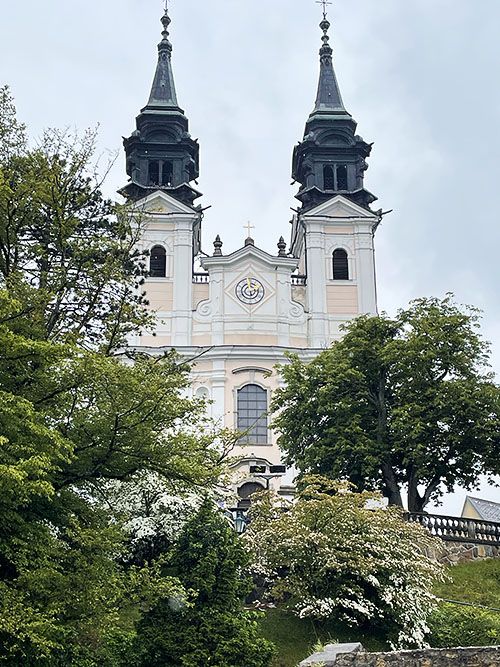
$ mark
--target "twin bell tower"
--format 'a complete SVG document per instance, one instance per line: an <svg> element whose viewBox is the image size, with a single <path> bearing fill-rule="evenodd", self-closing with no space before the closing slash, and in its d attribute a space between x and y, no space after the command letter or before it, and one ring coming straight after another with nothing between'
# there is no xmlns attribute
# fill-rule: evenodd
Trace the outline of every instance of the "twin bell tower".
<svg viewBox="0 0 500 667"><path fill-rule="evenodd" d="M129 341L132 346L155 356L174 347L184 359L197 359L192 368L192 394L206 399L206 410L219 424L240 432L234 468L235 507L244 508L253 492L269 485L284 496L292 496L295 471L284 466L269 412L270 398L281 381L275 365L286 362L286 352L294 352L307 362L342 335L342 325L358 315L377 313L374 250L374 236L382 214L370 208L377 198L364 186L371 146L356 134L357 124L344 105L333 62L326 11L321 22L322 41L316 102L306 122L303 139L293 149L292 176L299 187L296 197L301 204L293 218L289 243L281 234L275 255L257 247L250 234L240 249L224 255L221 230L208 254L201 247L202 208L197 202L201 194L195 187L199 172L199 146L189 133L189 120L178 102L173 72L169 12L165 8L157 64L149 100L136 119L136 129L124 142L128 183L120 190L134 218L141 214L141 248L149 257L149 272L145 287L150 306L155 312L156 328Z"/></svg>

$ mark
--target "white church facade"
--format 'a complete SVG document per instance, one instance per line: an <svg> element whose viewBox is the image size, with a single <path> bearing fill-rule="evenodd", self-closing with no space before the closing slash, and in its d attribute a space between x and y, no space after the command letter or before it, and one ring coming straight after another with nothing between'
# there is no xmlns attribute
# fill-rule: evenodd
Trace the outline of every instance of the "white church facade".
<svg viewBox="0 0 500 667"><path fill-rule="evenodd" d="M174 347L183 358L192 360L192 394L207 399L211 415L220 424L243 433L236 449L235 488L242 503L260 486L268 485L287 496L292 490L294 471L284 467L269 413L270 400L280 381L275 365L286 362L286 352L293 352L308 361L341 336L341 325L359 315L377 313L374 249L374 236L382 214L369 208L376 198L364 188L364 175L371 146L355 133L356 123L344 107L333 67L326 15L322 21L323 43L320 53L320 77L315 108L307 121L303 140L294 149L292 173L300 188L297 197L302 204L293 219L289 244L281 236L274 255L257 247L250 235L242 248L226 255L219 235L208 253L201 245L203 209L194 202L202 195L190 184L199 176L199 147L189 134L188 120L177 101L171 62L172 49L168 31L170 20L165 11L158 64L149 102L137 118L137 129L125 142L129 183L120 191L126 198L132 214L141 219L141 249L148 252L150 267L145 289L157 321L155 335L145 334L131 341L131 345L155 355Z"/></svg>

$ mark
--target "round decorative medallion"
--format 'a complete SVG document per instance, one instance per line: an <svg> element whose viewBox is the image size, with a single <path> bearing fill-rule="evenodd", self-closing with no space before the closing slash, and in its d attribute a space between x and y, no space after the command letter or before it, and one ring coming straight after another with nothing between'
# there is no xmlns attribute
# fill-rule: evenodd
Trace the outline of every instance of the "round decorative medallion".
<svg viewBox="0 0 500 667"><path fill-rule="evenodd" d="M254 278L245 278L236 285L236 297L242 302L246 304L257 304L263 299L265 292L264 287L261 282Z"/></svg>

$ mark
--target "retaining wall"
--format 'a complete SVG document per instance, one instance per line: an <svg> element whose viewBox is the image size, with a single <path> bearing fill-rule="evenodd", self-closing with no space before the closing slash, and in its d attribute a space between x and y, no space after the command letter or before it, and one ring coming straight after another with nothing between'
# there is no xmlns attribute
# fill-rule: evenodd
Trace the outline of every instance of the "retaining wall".
<svg viewBox="0 0 500 667"><path fill-rule="evenodd" d="M443 541L439 549L431 552L427 553L430 557L446 565L451 565L473 561L479 561L494 558L500 558L500 547L491 545L479 545L471 543L461 542Z"/></svg>
<svg viewBox="0 0 500 667"><path fill-rule="evenodd" d="M500 663L500 647L489 647L487 648L474 648L412 651L387 653L354 653L339 655L334 663L336 667L498 667Z"/></svg>

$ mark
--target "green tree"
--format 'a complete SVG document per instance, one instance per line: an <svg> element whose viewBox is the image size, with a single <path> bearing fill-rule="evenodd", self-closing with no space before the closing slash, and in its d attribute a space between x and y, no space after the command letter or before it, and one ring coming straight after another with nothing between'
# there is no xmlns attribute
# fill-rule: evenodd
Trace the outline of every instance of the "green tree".
<svg viewBox="0 0 500 667"><path fill-rule="evenodd" d="M25 149L27 141L26 136L26 129L24 125L17 120L16 109L8 86L3 86L0 90L0 159L4 164L10 157L19 153Z"/></svg>
<svg viewBox="0 0 500 667"><path fill-rule="evenodd" d="M172 355L160 360L138 357L133 365L124 365L120 360L95 352L83 352L67 344L26 338L15 331L29 326L24 317L15 317L23 308L0 293L0 514L2 529L0 536L0 602L6 613L0 614L1 658L15 664L28 657L34 665L65 650L63 664L80 664L75 657L82 646L91 646L97 656L104 649L122 606L129 604L126 583L130 573L117 565L117 558L124 547L117 523L121 512L105 511L97 499L106 495L108 480L128 481L148 471L160 475L166 487L179 492L213 483L218 477L220 454L210 434L201 434L200 407L183 396L187 381L186 368Z"/></svg>
<svg viewBox="0 0 500 667"><path fill-rule="evenodd" d="M25 314L36 321L45 338L58 341L72 339L87 348L99 347L109 354L123 346L127 335L151 323L151 318L146 309L143 289L145 266L144 255L136 248L141 232L141 220L102 196L98 164L92 163L96 145L96 133L91 130L80 136L54 130L46 131L36 149L30 149L25 141L24 129L15 118L15 109L7 88L0 92L0 135L3 139L4 150L0 151L0 283L8 287L10 294L25 304Z"/></svg>
<svg viewBox="0 0 500 667"><path fill-rule="evenodd" d="M138 667L152 667L156 665L194 667L209 665L216 667L264 667L270 664L273 653L273 646L259 636L255 613L243 610L243 598L250 592L251 582L242 574L249 561L243 544L219 509L207 498L193 519L186 525L169 563L168 574L177 577L191 595L188 603L184 607L171 598L161 600L143 619L139 625L132 664Z"/></svg>
<svg viewBox="0 0 500 667"><path fill-rule="evenodd" d="M200 403L186 398L189 369L172 352L156 358L119 352L129 333L140 331L150 321L140 289L143 268L134 248L138 225L104 200L92 170L92 135L75 144L67 136L50 132L34 151L26 145L7 90L0 97L0 132L7 148L0 155L0 522L0 662L7 664L98 666L116 664L109 647L124 643L134 624L121 624L122 613L135 599L147 607L159 592L178 590L176 583L153 566L122 567L124 549L121 512L103 502L110 482L125 482L152 474L160 476L166 488L179 492L212 485L219 475L221 455L206 425Z"/></svg>
<svg viewBox="0 0 500 667"><path fill-rule="evenodd" d="M274 423L280 434L279 440L289 463L295 463L303 473L316 473L349 480L360 489L379 489L394 504L402 506L401 488L407 487L409 511L422 512L430 500L438 500L444 489L451 491L457 483L472 489L481 474L499 473L500 447L500 391L487 367L489 347L480 337L477 311L458 307L449 296L443 299L418 299L394 319L384 316L359 318L346 327L344 337L307 365L292 355L290 364L280 368L286 385L276 392L273 409L279 411Z"/></svg>
<svg viewBox="0 0 500 667"><path fill-rule="evenodd" d="M348 483L332 482L326 478L311 476L303 480L294 503L284 509L270 493L263 493L256 497L251 509L251 521L244 537L252 553L255 574L268 583L270 598L288 605L300 618L309 617L320 620L334 619L364 628L377 635L384 636L398 647L422 646L428 631L427 618L434 606L433 583L442 577L442 566L424 554L426 550L439 549L438 541L419 525L404 521L402 510L395 507L383 508L382 497L370 492L354 493Z"/></svg>

